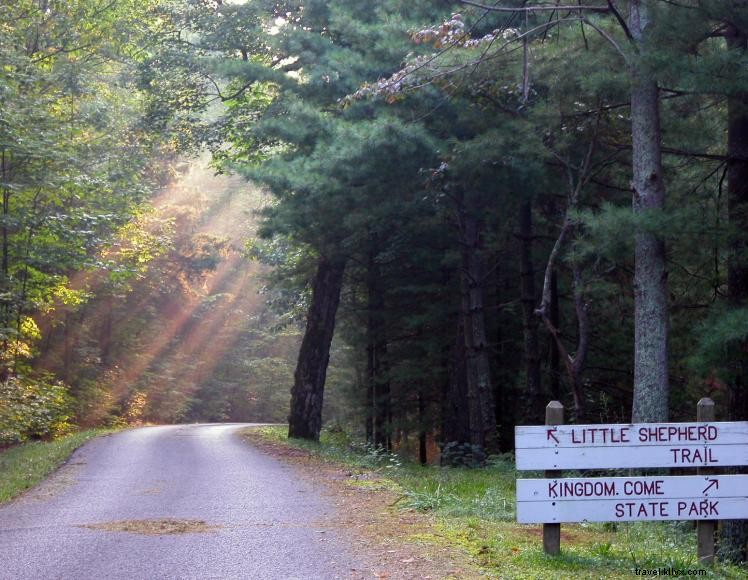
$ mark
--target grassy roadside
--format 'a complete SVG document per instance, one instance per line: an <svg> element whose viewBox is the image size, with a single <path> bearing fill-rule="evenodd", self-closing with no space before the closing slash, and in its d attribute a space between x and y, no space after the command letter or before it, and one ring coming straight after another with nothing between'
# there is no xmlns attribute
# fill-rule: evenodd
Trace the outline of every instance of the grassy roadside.
<svg viewBox="0 0 748 580"><path fill-rule="evenodd" d="M71 434L50 442L31 442L12 447L0 453L0 504L10 501L19 495L37 484L66 461L75 450L89 440L100 435L113 432L113 429L92 429Z"/></svg>
<svg viewBox="0 0 748 580"><path fill-rule="evenodd" d="M320 444L285 439L285 427L254 427L247 433L248 439L267 443L278 449L286 448L303 450L324 461L343 466L351 474L349 486L362 486L394 492L398 498L392 509L426 512L431 515L431 526L407 538L433 548L457 546L467 551L487 576L502 578L637 578L636 569L681 571L700 577L731 578L748 578L748 568L717 564L712 569L700 565L696 557L695 530L690 522L659 522L604 524L570 524L562 526L562 554L556 558L543 554L539 525L521 525L514 522L515 470L510 460L501 461L485 469L475 470L426 467L407 463L395 456L352 445L343 435L324 433Z"/></svg>

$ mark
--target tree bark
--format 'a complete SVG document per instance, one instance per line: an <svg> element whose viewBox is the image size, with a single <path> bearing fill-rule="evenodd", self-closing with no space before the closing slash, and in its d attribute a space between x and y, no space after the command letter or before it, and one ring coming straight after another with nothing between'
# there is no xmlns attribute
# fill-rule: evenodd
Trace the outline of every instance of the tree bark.
<svg viewBox="0 0 748 580"><path fill-rule="evenodd" d="M376 239L372 237L372 247L369 253L367 268L368 313L367 324L367 370L368 390L371 394L370 407L373 414L372 421L372 442L375 446L384 448L388 450L392 450L390 385L388 377L386 358L387 352L387 344L385 336L383 315L384 307L384 289L382 285L380 266L376 261L377 249Z"/></svg>
<svg viewBox="0 0 748 580"><path fill-rule="evenodd" d="M580 266L577 262L572 264L574 302L577 321L577 340L575 354L571 356L564 343L559 329L553 322L549 315L552 293L552 281L557 261L567 238L573 236L574 225L570 216L569 212L577 207L578 194L583 182L581 180L571 195L560 233L551 251L545 270L541 303L535 313L541 317L555 344L565 368L574 403L575 421L581 421L584 416L584 398L581 379L586 363L589 347L590 325L584 291L584 285ZM591 156L593 145L591 145L588 155L588 161Z"/></svg>
<svg viewBox="0 0 748 580"><path fill-rule="evenodd" d="M636 422L649 422L666 421L669 414L668 339L669 333L666 254L663 238L640 227L635 234L634 306L635 314L635 348L632 420ZM663 179L659 107L659 92L656 80L640 58L630 65L632 134L633 210L635 215L644 218L665 208L665 188ZM629 30L641 53L647 53L647 29L649 17L645 3L640 0L632 0L630 7Z"/></svg>
<svg viewBox="0 0 748 580"><path fill-rule="evenodd" d="M495 405L491 382L485 325L485 315L483 293L483 276L480 252L480 229L477 217L462 209L460 214L462 284L462 307L465 323L465 342L467 370L468 404L470 422L470 442L481 447L488 453L498 452L498 442L495 418Z"/></svg>
<svg viewBox="0 0 748 580"><path fill-rule="evenodd" d="M10 154L3 148L0 161L0 166L2 181L2 253L0 272L2 279L0 283L0 287L7 296L11 295L9 268L9 204L11 195L11 191L8 185L11 178L11 173ZM3 328L3 333L5 337L3 341L2 347L4 351L8 350L8 341L7 334L10 326L11 312L11 300L7 297L2 304L2 319L1 324ZM7 369L2 369L3 380L5 380L7 373Z"/></svg>
<svg viewBox="0 0 748 580"><path fill-rule="evenodd" d="M74 331L73 327L75 323L75 315L69 310L65 312L63 331L62 376L63 381L69 384L71 382L75 341L74 336Z"/></svg>
<svg viewBox="0 0 748 580"><path fill-rule="evenodd" d="M426 427L426 406L423 388L419 388L418 393L418 420L419 442L419 463L425 466L428 462L427 436Z"/></svg>
<svg viewBox="0 0 748 580"><path fill-rule="evenodd" d="M103 299L104 305L103 319L99 333L99 349L102 363L106 366L112 363L112 347L113 339L114 297L109 291Z"/></svg>
<svg viewBox="0 0 748 580"><path fill-rule="evenodd" d="M502 266L508 259L504 251L497 253L493 259L493 272L495 293L494 300L494 307L497 313L494 340L497 347L495 366L499 378L495 377L494 399L495 403L495 420L498 430L498 440L501 451L506 452L514 450L514 427L517 423L517 418L521 413L515 407L518 385L509 380L504 380L500 377L509 375L515 376L515 349L508 347L507 343L515 341L505 340L505 335L512 336L512 329L506 330L503 326L504 321L501 312L505 307L505 284L508 280L502 279ZM505 246L511 252L511 246Z"/></svg>
<svg viewBox="0 0 748 580"><path fill-rule="evenodd" d="M738 236L731 244L728 255L728 300L732 308L748 307L748 245L745 238L748 233L748 139L748 92L741 91L728 96L727 167L728 202L728 217L731 227L738 232ZM728 386L728 419L732 421L748 421L748 344L743 343L732 354L732 379ZM722 523L718 551L720 559L738 562L748 560L748 520L727 520ZM744 54L748 49L748 39L743 31L730 24L726 30L727 48ZM748 472L744 467L733 472Z"/></svg>
<svg viewBox="0 0 748 580"><path fill-rule="evenodd" d="M318 440L321 428L323 395L330 350L335 324L335 318L339 303L345 266L344 262L321 257L313 283L311 302L309 308L306 327L299 353L295 374L289 418L289 437Z"/></svg>
<svg viewBox="0 0 748 580"><path fill-rule="evenodd" d="M469 424L469 412L467 404L468 397L467 392L467 365L465 343L464 315L461 311L457 317L455 340L450 350L447 364L448 374L442 401L442 430L441 437L444 443L456 442L462 444L470 441Z"/></svg>
<svg viewBox="0 0 748 580"><path fill-rule="evenodd" d="M560 352L555 338L551 336L550 347L550 391L552 400L561 401L560 375ZM550 321L554 328L560 328L560 318L558 288L558 275L555 268L551 273L550 308Z"/></svg>
<svg viewBox="0 0 748 580"><path fill-rule="evenodd" d="M587 304L585 296L584 283L581 267L577 262L572 264L574 302L577 321L577 349L571 363L570 378L572 382L572 391L574 395L575 411L575 420L582 423L585 418L585 399L583 391L582 374L586 367L586 363L589 350L589 339L591 331Z"/></svg>
<svg viewBox="0 0 748 580"><path fill-rule="evenodd" d="M368 367L368 352L367 355L367 373L365 379L362 378L361 383L366 385L365 414L365 431L367 443L372 444L374 443L374 417L375 413L374 400L374 393L372 381L369 380Z"/></svg>
<svg viewBox="0 0 748 580"><path fill-rule="evenodd" d="M544 410L541 380L540 358L538 342L538 320L535 314L536 297L535 280L535 273L532 258L532 245L533 237L531 200L521 203L519 219L521 298L523 322L524 354L525 378L524 408L523 419L530 424L540 424L543 420Z"/></svg>
<svg viewBox="0 0 748 580"><path fill-rule="evenodd" d="M577 209L580 195L583 189L589 182L593 173L591 170L599 133L600 114L598 116L596 126L583 161L579 167L559 155L555 156L566 167L569 190L567 203L560 232L552 248L545 267L540 304L535 313L541 317L555 344L559 358L562 362L566 371L574 402L575 420L580 423L584 415L585 399L582 389L581 377L585 368L589 347L590 326L581 264L577 261L571 263L574 303L577 322L577 340L574 355L570 355L564 344L558 325L558 305L556 271L556 264L568 238L575 238L576 224L572 213ZM555 308L556 313L550 312Z"/></svg>

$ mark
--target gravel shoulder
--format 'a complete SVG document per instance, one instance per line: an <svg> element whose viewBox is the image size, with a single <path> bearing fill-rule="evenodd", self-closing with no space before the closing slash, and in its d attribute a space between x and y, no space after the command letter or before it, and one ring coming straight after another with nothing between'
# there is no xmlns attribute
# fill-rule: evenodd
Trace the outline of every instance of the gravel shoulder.
<svg viewBox="0 0 748 580"><path fill-rule="evenodd" d="M440 579L451 578L468 579L485 577L463 549L432 541L440 536L435 530L434 519L427 514L401 510L397 506L401 496L388 480L374 471L353 470L348 467L325 460L307 451L265 439L251 428L241 431L242 436L255 448L292 466L301 477L326 490L326 494L336 509L328 515L327 525L350 537L358 553L367 560L371 574L367 577L395 579Z"/></svg>

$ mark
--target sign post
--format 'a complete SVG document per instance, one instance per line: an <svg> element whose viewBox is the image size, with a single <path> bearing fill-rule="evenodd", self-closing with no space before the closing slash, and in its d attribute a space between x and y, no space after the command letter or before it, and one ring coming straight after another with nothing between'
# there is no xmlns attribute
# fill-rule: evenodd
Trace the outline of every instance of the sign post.
<svg viewBox="0 0 748 580"><path fill-rule="evenodd" d="M714 560L715 546L714 536L715 528L715 520L697 521L697 555L700 562L707 564L713 564ZM711 422L715 420L715 409L714 402L709 398L701 398L697 404L697 421L704 422ZM700 467L696 470L698 474L714 474L714 469Z"/></svg>
<svg viewBox="0 0 748 580"><path fill-rule="evenodd" d="M564 425L562 404L553 400L546 408L546 420L543 426L519 426L515 428L517 470L545 470L545 479L517 479L517 521L521 523L543 523L543 550L552 556L560 553L560 524L564 522L686 520L697 520L698 556L701 563L710 564L714 561L714 533L717 520L748 519L748 475L720 475L715 468L748 464L748 422L715 422L714 403L706 397L698 402L696 423L657 423L582 425ZM697 475L563 478L561 469L644 468L681 467L696 468Z"/></svg>
<svg viewBox="0 0 748 580"><path fill-rule="evenodd" d="M552 555L558 555L560 552L560 523L543 523L543 546L545 553ZM562 425L564 421L563 413L564 409L562 404L557 401L551 401L546 408L546 420L545 422L547 426L555 426ZM546 470L545 475L548 478L557 478L561 476L561 472L557 470Z"/></svg>

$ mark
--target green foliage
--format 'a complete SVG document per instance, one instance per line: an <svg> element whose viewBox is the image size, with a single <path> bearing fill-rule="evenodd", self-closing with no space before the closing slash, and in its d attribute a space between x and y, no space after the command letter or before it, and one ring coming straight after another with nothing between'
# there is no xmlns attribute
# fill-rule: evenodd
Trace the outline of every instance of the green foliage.
<svg viewBox="0 0 748 580"><path fill-rule="evenodd" d="M145 124L147 97L133 85L133 76L146 34L150 2L123 1L102 7L98 2L86 1L52 4L41 10L34 2L22 1L5 6L0 18L0 93L4 105L0 117L0 180L2 247L3 260L0 269L0 293L3 297L0 319L3 337L0 356L4 375L12 375L33 356L47 328L33 321L58 309L69 313L80 309L91 296L87 289L75 285L76 274L93 269L107 270L113 263L101 259L100 250L117 230L123 228L158 183L153 174L164 140Z"/></svg>
<svg viewBox="0 0 748 580"><path fill-rule="evenodd" d="M41 375L35 378L15 377L0 383L0 446L24 442L30 439L52 439L66 434L71 430L72 400L66 386L47 375Z"/></svg>
<svg viewBox="0 0 748 580"><path fill-rule="evenodd" d="M701 322L697 330L698 341L693 355L690 360L691 367L703 376L709 376L715 374L724 381L732 381L741 370L739 365L748 343L748 308L727 308L723 307L714 309L708 318Z"/></svg>
<svg viewBox="0 0 748 580"><path fill-rule="evenodd" d="M128 222L114 232L112 238L100 252L101 261L106 265L110 282L115 288L125 289L134 280L142 279L148 271L153 260L166 254L173 247L174 219L164 219L156 214L152 209L143 208L136 211Z"/></svg>
<svg viewBox="0 0 748 580"><path fill-rule="evenodd" d="M578 240L575 248L581 257L599 256L613 263L630 259L633 255L633 240L629 233L636 227L637 219L627 207L605 203L597 213L587 210L580 212L576 219L584 225L584 236Z"/></svg>

